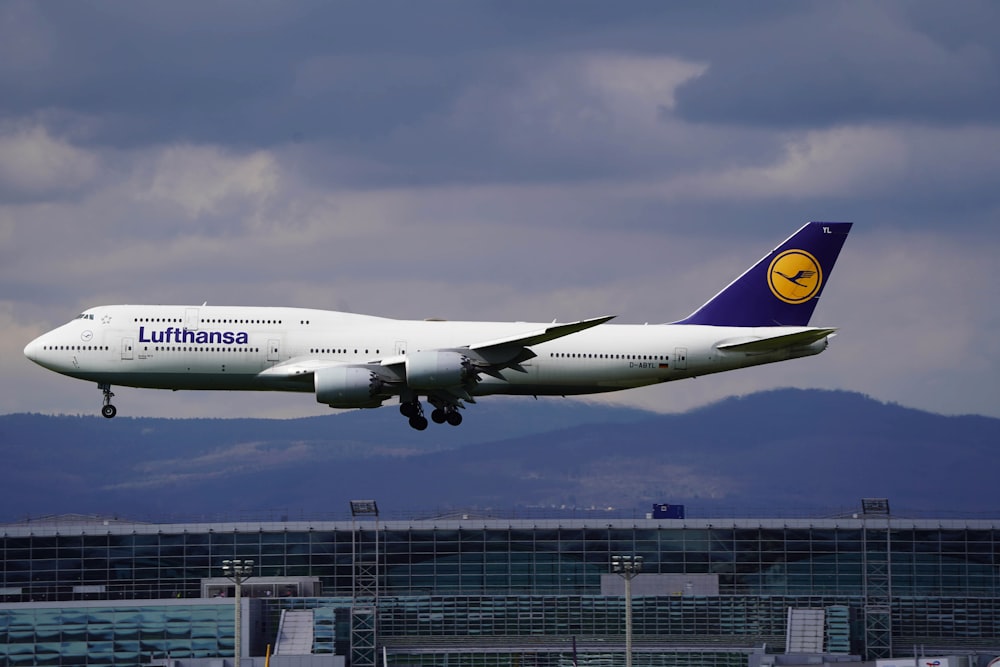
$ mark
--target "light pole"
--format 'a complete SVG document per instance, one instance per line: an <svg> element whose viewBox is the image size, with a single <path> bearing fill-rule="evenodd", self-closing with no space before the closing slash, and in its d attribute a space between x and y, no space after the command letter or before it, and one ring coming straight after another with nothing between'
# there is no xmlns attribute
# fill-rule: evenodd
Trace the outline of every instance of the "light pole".
<svg viewBox="0 0 1000 667"><path fill-rule="evenodd" d="M374 667L378 664L377 655L378 604L379 590L379 510L375 500L351 500L350 504L352 516L352 596L351 619L350 664L356 667ZM374 516L374 559L362 555L361 532L357 524L357 518L363 516Z"/></svg>
<svg viewBox="0 0 1000 667"><path fill-rule="evenodd" d="M235 584L235 614L234 621L235 625L234 640L234 667L240 667L240 661L242 649L241 624L241 587L243 582L251 576L254 563L254 560L223 560L222 565L223 574Z"/></svg>
<svg viewBox="0 0 1000 667"><path fill-rule="evenodd" d="M624 578L625 582L625 595L626 643L626 667L632 667L632 616L631 593L631 580L641 572L643 556L629 555L611 555L612 572Z"/></svg>

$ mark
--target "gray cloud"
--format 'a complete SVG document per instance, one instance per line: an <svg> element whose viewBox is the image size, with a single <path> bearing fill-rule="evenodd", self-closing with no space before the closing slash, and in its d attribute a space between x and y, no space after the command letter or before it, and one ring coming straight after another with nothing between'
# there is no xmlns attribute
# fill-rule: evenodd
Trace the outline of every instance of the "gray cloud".
<svg viewBox="0 0 1000 667"><path fill-rule="evenodd" d="M854 220L857 224L816 317L843 330L822 357L605 397L659 410L683 409L726 395L785 385L847 388L930 410L1000 414L997 357L985 337L1000 320L991 268L998 255L996 178L1000 163L993 5L770 3L766 5L630 3L348 3L160 4L111 3L59 5L13 2L0 5L0 330L3 411L94 412L100 398L94 388L41 371L20 355L26 341L94 304L122 302L284 304L417 318L551 320L616 313L624 323L680 319L807 219ZM122 389L118 403L132 415L324 414L309 396L189 394Z"/></svg>
<svg viewBox="0 0 1000 667"><path fill-rule="evenodd" d="M809 5L812 11L792 13L773 22L729 29L723 46L713 40L703 56L712 63L709 74L684 86L678 93L680 114L691 121L812 127L840 123L870 123L901 120L951 125L995 120L1000 99L1000 50L992 30L986 28L1000 20L1000 10L993 3L970 3L959 12L938 3L881 3L860 5Z"/></svg>

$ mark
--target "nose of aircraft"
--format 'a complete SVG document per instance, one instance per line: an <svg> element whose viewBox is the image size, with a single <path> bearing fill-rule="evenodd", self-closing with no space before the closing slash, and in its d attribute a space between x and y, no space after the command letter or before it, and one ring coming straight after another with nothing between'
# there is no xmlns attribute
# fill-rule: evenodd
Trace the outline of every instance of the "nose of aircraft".
<svg viewBox="0 0 1000 667"><path fill-rule="evenodd" d="M24 355L30 360L37 363L39 362L39 357L42 347L41 341L43 337L38 337L27 344L24 349Z"/></svg>

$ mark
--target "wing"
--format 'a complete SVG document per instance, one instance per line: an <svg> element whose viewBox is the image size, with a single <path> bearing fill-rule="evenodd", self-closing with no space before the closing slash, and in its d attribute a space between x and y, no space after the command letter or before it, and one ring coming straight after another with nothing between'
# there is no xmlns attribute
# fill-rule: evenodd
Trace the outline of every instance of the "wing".
<svg viewBox="0 0 1000 667"><path fill-rule="evenodd" d="M603 316L565 324L553 325L541 330L522 335L475 344L469 347L473 350L486 350L492 348L503 348L511 345L525 347L553 340L594 327L607 322L616 316Z"/></svg>
<svg viewBox="0 0 1000 667"><path fill-rule="evenodd" d="M529 350L529 346L553 340L594 327L609 321L616 316L604 316L563 324L554 324L542 329L504 338L474 343L464 346L440 349L444 351L459 351L473 356L490 365L513 367L521 361L533 358L535 354ZM391 366L407 362L405 354L383 359L379 363L384 366ZM512 362L514 358L519 358L519 362Z"/></svg>
<svg viewBox="0 0 1000 667"><path fill-rule="evenodd" d="M527 332L513 336L474 343L465 346L449 348L441 348L436 352L450 352L460 354L469 359L476 373L484 373L503 380L500 370L510 369L520 372L526 372L519 364L536 356L530 346L556 339L600 325L614 318L614 316L603 316L564 324L553 324L543 329ZM401 366L405 366L408 360L407 354L384 359L380 362L382 366L397 369Z"/></svg>
<svg viewBox="0 0 1000 667"><path fill-rule="evenodd" d="M524 373L520 363L536 356L529 346L553 340L597 326L611 320L615 316L604 316L562 324L554 324L544 328L509 337L472 343L466 346L442 348L434 352L451 352L461 355L470 361L474 372L482 372L502 379L500 371L508 368ZM312 382L312 374L319 370L337 366L363 367L385 376L386 381L405 382L407 361L412 358L405 355L396 355L390 357L372 359L365 363L347 363L309 356L296 357L276 365L261 372L258 377L274 380L282 379L298 383Z"/></svg>

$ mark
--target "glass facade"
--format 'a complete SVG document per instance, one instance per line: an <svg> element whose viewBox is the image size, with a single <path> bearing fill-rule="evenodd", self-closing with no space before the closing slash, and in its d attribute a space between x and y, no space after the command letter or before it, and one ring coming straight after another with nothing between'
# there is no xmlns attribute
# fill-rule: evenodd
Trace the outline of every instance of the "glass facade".
<svg viewBox="0 0 1000 667"><path fill-rule="evenodd" d="M111 641L113 654L141 651L146 640L195 652L225 654L225 622L231 633L231 607L223 605L229 618L204 619L215 634L165 618L148 622L164 630L155 640L108 620L93 623L109 640L87 632L64 635L63 627L77 627L51 609L41 616L24 616L17 603L106 602L106 606L86 608L115 618L116 601L171 600L177 603L202 596L202 581L219 576L222 559L254 559L256 577L318 577L320 597L264 600L263 634L272 633L281 608L297 605L318 609L321 652L341 652L349 632L345 610L355 589L356 562L378 563L379 639L415 664L428 664L433 650L407 654L407 648L443 640L457 647L475 638L602 638L616 642L624 632L622 597L602 594L602 578L614 553L644 556L643 577L650 575L710 575L718 580L718 596L652 595L637 597L633 608L637 642L709 642L737 647L783 644L788 607L847 608L854 652L864 652L863 614L871 558L887 559L893 639L898 646L918 644L1000 650L1000 522L879 519L756 520L463 520L178 524L163 525L110 522L42 522L0 526L0 644L8 645L7 665L31 645L51 656L56 645L73 649Z"/></svg>
<svg viewBox="0 0 1000 667"><path fill-rule="evenodd" d="M10 607L0 610L0 665L137 665L151 657L210 658L233 653L234 609L232 604L186 604L169 605L67 606L60 608L31 606Z"/></svg>
<svg viewBox="0 0 1000 667"><path fill-rule="evenodd" d="M990 522L893 522L892 527L862 527L862 521L821 521L772 526L743 520L726 526L686 522L682 525L646 520L592 526L571 522L390 522L379 526L377 537L373 525L354 526L349 522L320 523L302 527L289 524L122 525L85 529L9 526L0 529L0 601L96 599L151 599L200 596L200 580L219 575L219 565L224 558L254 558L256 575L264 577L319 577L324 596L351 596L354 558L378 559L382 570L381 593L390 596L439 594L472 595L554 594L576 595L597 593L612 554L630 553L644 556L644 573L718 575L721 595L862 595L864 590L864 544L890 542L893 596L998 596L997 569L1000 565L1000 530Z"/></svg>

